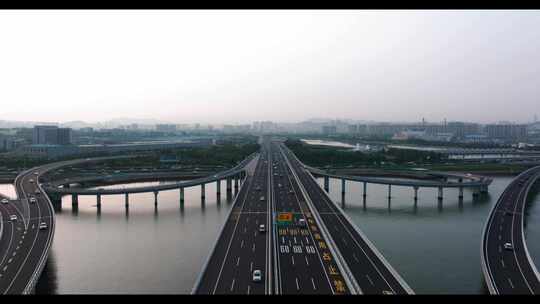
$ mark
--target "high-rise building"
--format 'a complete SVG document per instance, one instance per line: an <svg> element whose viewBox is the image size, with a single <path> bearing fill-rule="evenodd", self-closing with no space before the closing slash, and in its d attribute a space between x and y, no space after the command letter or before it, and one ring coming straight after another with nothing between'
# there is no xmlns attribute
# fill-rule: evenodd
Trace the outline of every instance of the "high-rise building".
<svg viewBox="0 0 540 304"><path fill-rule="evenodd" d="M70 128L58 128L57 131L57 144L62 145L68 145L72 143L72 129Z"/></svg>
<svg viewBox="0 0 540 304"><path fill-rule="evenodd" d="M489 138L504 139L521 139L526 138L527 134L527 126L522 124L489 124L485 126L485 132Z"/></svg>
<svg viewBox="0 0 540 304"><path fill-rule="evenodd" d="M69 145L72 141L72 130L69 128L58 128L58 126L46 125L39 125L34 127L33 134L32 143L35 144Z"/></svg>

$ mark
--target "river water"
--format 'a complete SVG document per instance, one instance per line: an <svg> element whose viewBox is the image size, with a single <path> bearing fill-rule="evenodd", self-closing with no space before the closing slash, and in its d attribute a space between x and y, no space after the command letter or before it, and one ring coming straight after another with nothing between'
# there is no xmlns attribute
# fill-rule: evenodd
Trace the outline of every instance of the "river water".
<svg viewBox="0 0 540 304"><path fill-rule="evenodd" d="M130 195L129 213L125 211L123 195L103 196L101 214L96 213L96 197L80 195L78 211L73 210L69 196L63 198L63 211L56 214L57 226L51 253L46 267L37 287L37 293L186 293L190 292L212 247L231 206L226 200L223 180L221 202L217 204L216 183L206 184L206 201L202 209L199 187L186 188L184 210L179 209L179 190L159 192L157 212L154 206L153 193ZM389 209L386 186L369 184L365 210L362 201L362 183L348 183L345 199L347 213L417 294L431 293L448 294L464 293L473 294L486 293L480 266L480 243L483 226L490 208L513 177L495 177L486 197L473 201L471 192L466 190L463 204L459 203L457 190L445 190L442 206L437 203L436 189L420 189L418 205L414 209L412 188L392 187L392 198ZM538 195L529 210L527 234L529 240L540 239L540 199ZM330 195L336 203L341 204L341 181L330 179ZM528 245L534 260L540 262L540 244L530 241ZM0 185L0 191L12 191L11 186Z"/></svg>

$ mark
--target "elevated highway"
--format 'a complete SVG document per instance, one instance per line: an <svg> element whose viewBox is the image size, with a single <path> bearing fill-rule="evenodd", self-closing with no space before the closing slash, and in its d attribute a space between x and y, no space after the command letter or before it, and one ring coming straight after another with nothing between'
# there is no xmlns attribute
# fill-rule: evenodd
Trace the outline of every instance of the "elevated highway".
<svg viewBox="0 0 540 304"><path fill-rule="evenodd" d="M485 225L481 245L481 259L482 269L486 283L491 294L540 294L540 275L528 252L525 235L525 222L527 199L531 189L540 178L540 166L525 171L515 178L507 187L491 210Z"/></svg>

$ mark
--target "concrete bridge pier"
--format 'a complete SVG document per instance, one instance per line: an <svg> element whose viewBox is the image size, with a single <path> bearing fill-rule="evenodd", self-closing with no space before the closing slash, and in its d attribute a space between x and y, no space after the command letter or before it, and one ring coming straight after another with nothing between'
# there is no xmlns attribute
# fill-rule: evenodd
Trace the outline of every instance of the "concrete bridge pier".
<svg viewBox="0 0 540 304"><path fill-rule="evenodd" d="M463 187L459 187L459 195L458 197L461 201L463 198L463 190L464 192Z"/></svg>
<svg viewBox="0 0 540 304"><path fill-rule="evenodd" d="M418 200L418 191L419 187L417 186L415 186L413 187L414 191L414 197L415 205Z"/></svg>
<svg viewBox="0 0 540 304"><path fill-rule="evenodd" d="M205 199L205 184L203 184L205 183L201 184L201 198L203 202Z"/></svg>
<svg viewBox="0 0 540 304"><path fill-rule="evenodd" d="M365 201L367 194L367 182L363 182L363 195L364 201Z"/></svg>
<svg viewBox="0 0 540 304"><path fill-rule="evenodd" d="M234 189L236 194L238 192L239 184L239 180L238 176L235 176L234 179Z"/></svg>
<svg viewBox="0 0 540 304"><path fill-rule="evenodd" d="M345 193L346 184L346 180L344 179L341 180L342 184L341 182L342 190L342 195L346 194Z"/></svg>
<svg viewBox="0 0 540 304"><path fill-rule="evenodd" d="M159 192L158 191L154 191L154 204L157 208L158 202L158 196Z"/></svg>
<svg viewBox="0 0 540 304"><path fill-rule="evenodd" d="M341 199L341 206L343 210L345 207L345 203L346 197L345 199L345 194L346 193L342 192Z"/></svg>
<svg viewBox="0 0 540 304"><path fill-rule="evenodd" d="M488 186L486 185L482 186L481 185L480 190L479 188L481 194L487 194L488 192Z"/></svg>
<svg viewBox="0 0 540 304"><path fill-rule="evenodd" d="M226 187L227 197L230 197L232 192L232 181L230 177L229 176L226 180Z"/></svg>
<svg viewBox="0 0 540 304"><path fill-rule="evenodd" d="M220 196L221 192L221 181L219 180L217 180L216 185L216 192L218 197Z"/></svg>
<svg viewBox="0 0 540 304"><path fill-rule="evenodd" d="M473 190L473 199L478 197L480 193L480 191L479 187L475 187Z"/></svg>
<svg viewBox="0 0 540 304"><path fill-rule="evenodd" d="M389 184L388 187L388 198L390 201L391 197L391 184Z"/></svg>
<svg viewBox="0 0 540 304"><path fill-rule="evenodd" d="M443 187L438 187L438 200L441 201L443 200Z"/></svg>
<svg viewBox="0 0 540 304"><path fill-rule="evenodd" d="M326 176L324 178L324 190L327 192L329 192L329 178L330 177Z"/></svg>
<svg viewBox="0 0 540 304"><path fill-rule="evenodd" d="M125 193L125 205L126 209L129 208L129 194L127 193Z"/></svg>
<svg viewBox="0 0 540 304"><path fill-rule="evenodd" d="M97 197L97 207L99 211L101 208L101 194L98 194Z"/></svg>
<svg viewBox="0 0 540 304"><path fill-rule="evenodd" d="M184 189L182 186L180 189L180 205L182 209L184 205Z"/></svg>
<svg viewBox="0 0 540 304"><path fill-rule="evenodd" d="M78 206L78 195L74 194L72 194L72 207L74 207Z"/></svg>

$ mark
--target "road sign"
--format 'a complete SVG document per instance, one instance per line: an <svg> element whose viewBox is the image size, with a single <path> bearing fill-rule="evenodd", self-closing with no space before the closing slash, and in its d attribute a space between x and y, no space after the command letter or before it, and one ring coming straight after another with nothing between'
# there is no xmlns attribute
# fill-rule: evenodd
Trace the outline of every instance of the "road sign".
<svg viewBox="0 0 540 304"><path fill-rule="evenodd" d="M293 218L293 214L289 212L284 212L286 213L279 213L276 220L278 225L288 225L292 223Z"/></svg>

